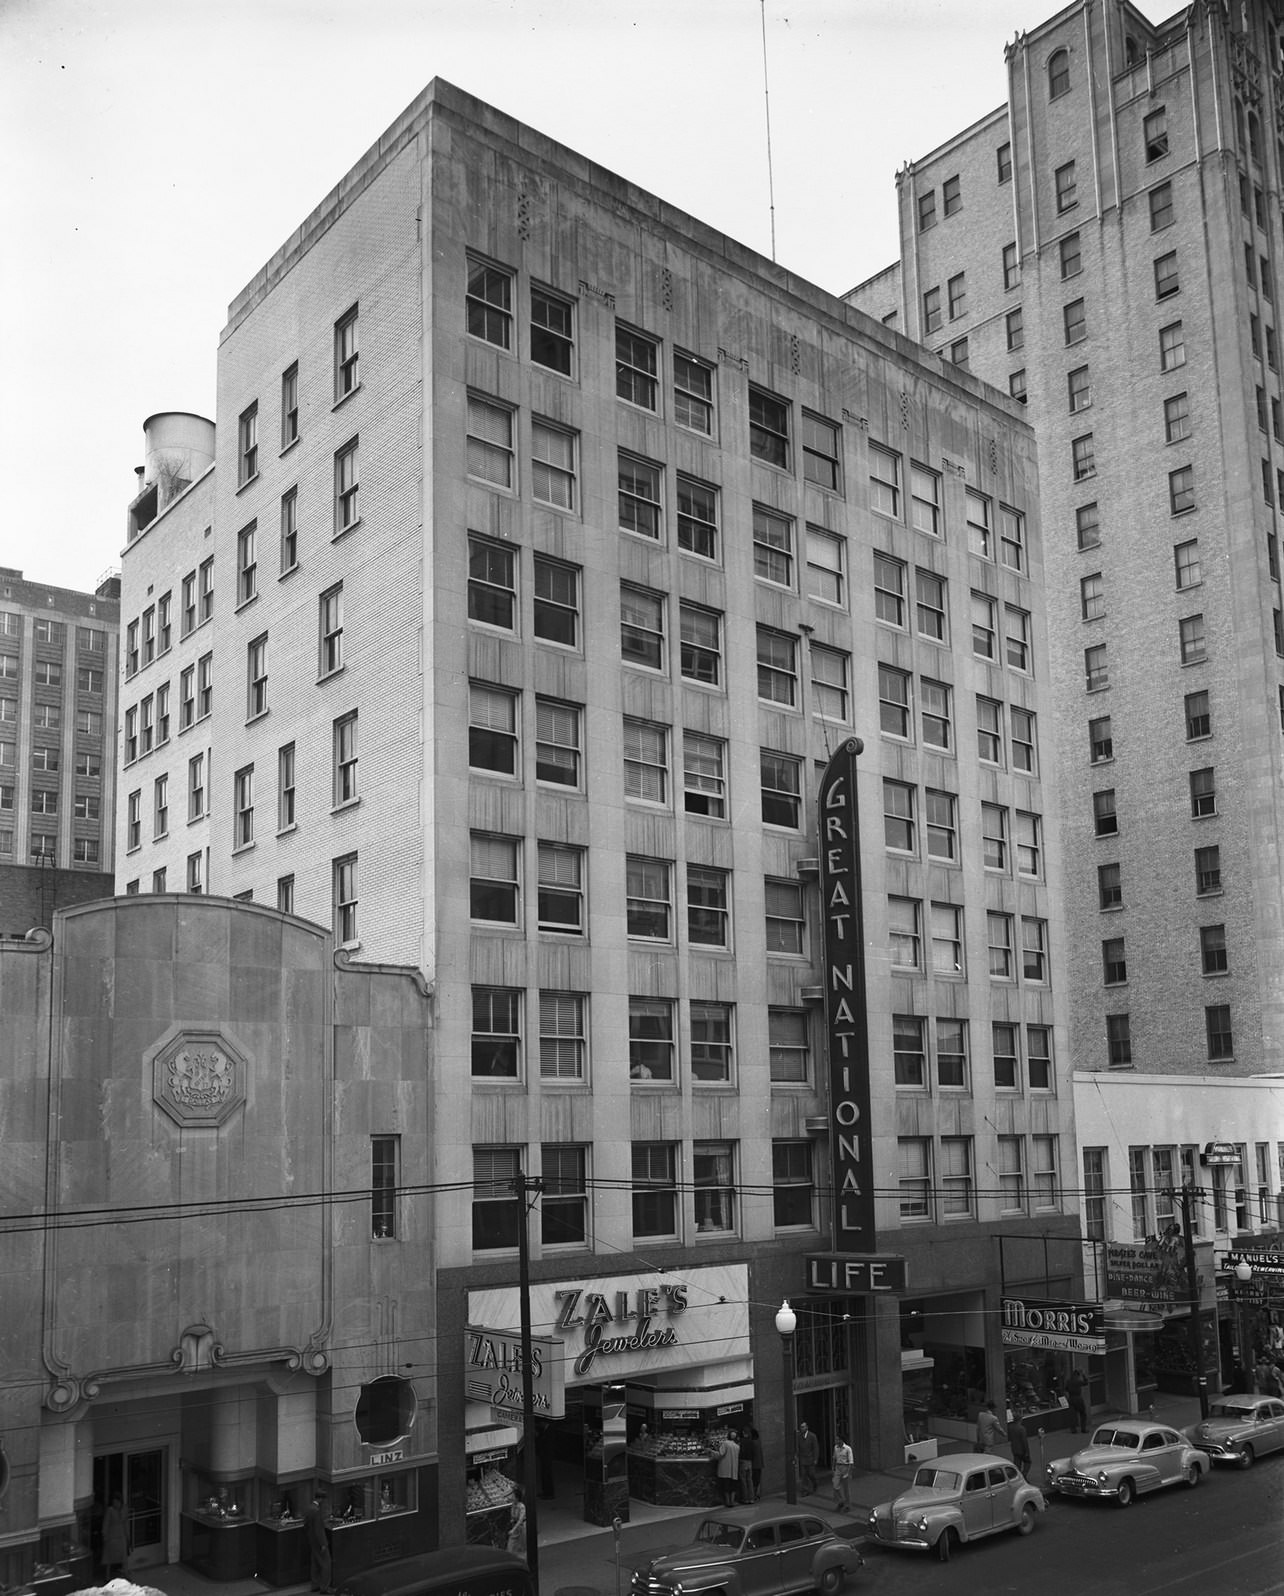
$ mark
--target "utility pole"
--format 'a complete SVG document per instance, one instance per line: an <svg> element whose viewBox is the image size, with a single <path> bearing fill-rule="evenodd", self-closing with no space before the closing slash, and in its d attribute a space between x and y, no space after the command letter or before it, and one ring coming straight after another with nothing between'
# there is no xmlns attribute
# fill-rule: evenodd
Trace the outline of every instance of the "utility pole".
<svg viewBox="0 0 1284 1596"><path fill-rule="evenodd" d="M542 1191L542 1178L527 1178L520 1169L511 1185L520 1207L518 1235L519 1261L519 1302L522 1369L523 1455L523 1486L525 1498L525 1524L527 1547L527 1563L535 1596L539 1596L538 1544L538 1467L535 1442L535 1417L532 1363L533 1357L530 1289L529 1215L534 1206L534 1200Z"/></svg>
<svg viewBox="0 0 1284 1596"><path fill-rule="evenodd" d="M1189 1324L1190 1350L1201 1417L1207 1420L1209 1413L1206 1376L1203 1359L1202 1318L1200 1310L1200 1286L1196 1265L1192 1227L1192 1204L1203 1199L1202 1189L1188 1182L1179 1190L1172 1193L1182 1209L1182 1233L1190 1311Z"/></svg>

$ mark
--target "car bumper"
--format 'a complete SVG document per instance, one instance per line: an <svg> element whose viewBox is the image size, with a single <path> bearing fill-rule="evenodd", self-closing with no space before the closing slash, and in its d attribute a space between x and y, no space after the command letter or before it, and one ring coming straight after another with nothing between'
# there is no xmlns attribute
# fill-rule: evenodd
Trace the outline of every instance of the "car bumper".
<svg viewBox="0 0 1284 1596"><path fill-rule="evenodd" d="M928 1540L926 1534L910 1526L898 1526L891 1521L874 1523L869 1526L871 1540L878 1545L903 1550L924 1552L930 1550L934 1542Z"/></svg>
<svg viewBox="0 0 1284 1596"><path fill-rule="evenodd" d="M1191 1443L1214 1461L1238 1463L1242 1461L1243 1445L1238 1443L1221 1443L1208 1440L1201 1440Z"/></svg>
<svg viewBox="0 0 1284 1596"><path fill-rule="evenodd" d="M1074 1475L1052 1477L1048 1482L1047 1490L1075 1497L1112 1499L1118 1495L1117 1483Z"/></svg>

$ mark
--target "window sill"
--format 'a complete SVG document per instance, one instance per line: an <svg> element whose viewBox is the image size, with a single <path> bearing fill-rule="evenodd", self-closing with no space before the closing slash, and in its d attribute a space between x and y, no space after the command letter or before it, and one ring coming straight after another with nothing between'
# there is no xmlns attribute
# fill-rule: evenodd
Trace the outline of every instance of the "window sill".
<svg viewBox="0 0 1284 1596"><path fill-rule="evenodd" d="M300 445L302 435L297 433L288 443L284 444L279 452L278 458L283 458Z"/></svg>
<svg viewBox="0 0 1284 1596"><path fill-rule="evenodd" d="M362 390L362 385L359 380L343 394L337 397L331 408L332 414L344 407L346 403Z"/></svg>
<svg viewBox="0 0 1284 1596"><path fill-rule="evenodd" d="M237 615L257 601L259 595L256 588L255 592L240 600L234 607L233 613Z"/></svg>
<svg viewBox="0 0 1284 1596"><path fill-rule="evenodd" d="M255 714L248 717L245 722L245 726L251 726L267 718L270 714L270 709L264 709Z"/></svg>
<svg viewBox="0 0 1284 1596"><path fill-rule="evenodd" d="M278 828L275 834L278 837L288 836L298 830L298 826L297 822L293 822L283 827Z"/></svg>
<svg viewBox="0 0 1284 1596"><path fill-rule="evenodd" d="M256 845L254 841L239 845L232 850L232 857L237 857L254 851Z"/></svg>
<svg viewBox="0 0 1284 1596"><path fill-rule="evenodd" d="M360 527L362 518L358 515L350 522L334 531L330 541L336 543Z"/></svg>
<svg viewBox="0 0 1284 1596"><path fill-rule="evenodd" d="M334 815L356 808L360 805L361 801L360 796L356 796L341 803L332 805L330 813Z"/></svg>
<svg viewBox="0 0 1284 1596"><path fill-rule="evenodd" d="M209 817L204 811L189 817L186 823L188 827L205 822Z"/></svg>
<svg viewBox="0 0 1284 1596"><path fill-rule="evenodd" d="M332 671L318 675L317 682L318 686L331 681L344 674L345 666L341 665Z"/></svg>
<svg viewBox="0 0 1284 1596"><path fill-rule="evenodd" d="M279 583L288 577L295 574L302 569L300 562L296 561L294 564L281 570L278 575L277 580Z"/></svg>
<svg viewBox="0 0 1284 1596"><path fill-rule="evenodd" d="M236 491L236 496L256 483L259 479L260 473L257 471L239 482Z"/></svg>

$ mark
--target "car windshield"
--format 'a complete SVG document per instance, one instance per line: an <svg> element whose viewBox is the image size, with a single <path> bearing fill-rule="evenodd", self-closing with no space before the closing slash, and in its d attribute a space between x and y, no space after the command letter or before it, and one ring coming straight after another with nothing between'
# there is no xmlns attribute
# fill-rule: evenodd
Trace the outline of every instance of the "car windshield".
<svg viewBox="0 0 1284 1596"><path fill-rule="evenodd" d="M1226 1402L1212 1404L1210 1408L1210 1417L1240 1420L1254 1418L1256 1411L1251 1405Z"/></svg>
<svg viewBox="0 0 1284 1596"><path fill-rule="evenodd" d="M1127 1430L1119 1430L1108 1427L1101 1427L1092 1436L1092 1446L1112 1446L1124 1449L1134 1450L1139 1449L1141 1442L1140 1433Z"/></svg>
<svg viewBox="0 0 1284 1596"><path fill-rule="evenodd" d="M940 1490L958 1489L960 1477L957 1473L933 1467L922 1466L915 1473L913 1483L914 1487L932 1488Z"/></svg>
<svg viewBox="0 0 1284 1596"><path fill-rule="evenodd" d="M739 1550L744 1532L741 1526L717 1520L707 1519L701 1525L696 1536L696 1542Z"/></svg>

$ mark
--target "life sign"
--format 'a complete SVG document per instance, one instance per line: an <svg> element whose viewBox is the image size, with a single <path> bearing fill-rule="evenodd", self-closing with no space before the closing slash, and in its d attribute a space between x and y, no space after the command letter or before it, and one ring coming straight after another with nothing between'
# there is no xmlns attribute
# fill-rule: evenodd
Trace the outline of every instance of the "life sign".
<svg viewBox="0 0 1284 1596"><path fill-rule="evenodd" d="M860 1295L904 1292L908 1287L907 1262L903 1256L883 1255L872 1257L856 1257L844 1254L811 1254L806 1257L806 1288L809 1293L834 1293L844 1295Z"/></svg>
<svg viewBox="0 0 1284 1596"><path fill-rule="evenodd" d="M829 1065L833 1199L833 1244L836 1252L876 1252L870 1086L856 761L864 746L860 739L850 738L833 754L823 775L818 796L826 1032Z"/></svg>

